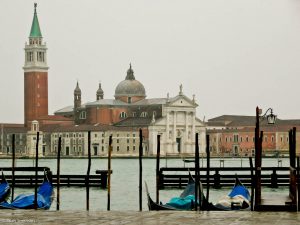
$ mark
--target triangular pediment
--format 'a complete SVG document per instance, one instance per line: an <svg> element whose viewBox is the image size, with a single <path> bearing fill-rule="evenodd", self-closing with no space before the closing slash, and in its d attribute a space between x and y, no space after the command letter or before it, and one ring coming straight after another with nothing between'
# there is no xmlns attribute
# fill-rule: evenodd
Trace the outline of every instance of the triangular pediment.
<svg viewBox="0 0 300 225"><path fill-rule="evenodd" d="M171 99L170 100L168 104L169 106L184 107L195 107L198 105L196 104L190 99L187 96L183 95L179 95Z"/></svg>
<svg viewBox="0 0 300 225"><path fill-rule="evenodd" d="M166 118L167 117L162 117L156 120L155 121L155 122L150 124L151 127L151 125L154 126L152 125L159 126L166 126L167 121ZM195 122L195 126L198 127L205 127L205 123L198 118L196 116ZM170 125L172 125L171 123Z"/></svg>

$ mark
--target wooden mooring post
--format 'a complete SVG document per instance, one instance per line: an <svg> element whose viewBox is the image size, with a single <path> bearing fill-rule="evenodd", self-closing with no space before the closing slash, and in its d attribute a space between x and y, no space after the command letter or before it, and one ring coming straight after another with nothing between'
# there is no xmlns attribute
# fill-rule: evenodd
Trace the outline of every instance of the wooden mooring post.
<svg viewBox="0 0 300 225"><path fill-rule="evenodd" d="M209 135L206 135L206 146L207 162L207 171L206 176L207 184L206 188L207 186L206 198L207 204L209 201L209 197L210 181L209 183L210 169L210 142ZM201 196L201 193L200 194Z"/></svg>
<svg viewBox="0 0 300 225"><path fill-rule="evenodd" d="M140 129L139 132L139 211L142 211L142 162L143 150L142 143L143 139L142 134L142 129Z"/></svg>
<svg viewBox="0 0 300 225"><path fill-rule="evenodd" d="M294 128L290 130L289 135L289 145L290 163L290 182L289 195L291 202L290 202L292 207L294 207L294 210L297 210L297 179L296 160L296 127L292 127Z"/></svg>
<svg viewBox="0 0 300 225"><path fill-rule="evenodd" d="M160 135L157 135L157 148L156 165L156 203L159 204L159 194L160 178L159 174L160 164Z"/></svg>
<svg viewBox="0 0 300 225"><path fill-rule="evenodd" d="M38 180L38 155L39 139L39 132L37 132L36 144L36 148L35 163L35 185L34 200L34 209L38 210L36 209L38 208L37 201L37 196Z"/></svg>
<svg viewBox="0 0 300 225"><path fill-rule="evenodd" d="M195 136L195 202L195 210L197 213L198 209L198 202L199 204L199 208L201 211L201 192L199 192L199 182L200 178L199 169L199 148L198 137L198 133L196 133Z"/></svg>
<svg viewBox="0 0 300 225"><path fill-rule="evenodd" d="M86 179L86 209L88 212L89 208L89 180L91 164L91 131L88 131L88 165Z"/></svg>
<svg viewBox="0 0 300 225"><path fill-rule="evenodd" d="M255 210L254 209L254 193L255 181L253 171L254 170L253 165L252 157L249 157L250 168L251 178L251 211Z"/></svg>
<svg viewBox="0 0 300 225"><path fill-rule="evenodd" d="M300 159L298 155L297 158L297 186L298 194L297 192L298 200L298 211L300 211Z"/></svg>
<svg viewBox="0 0 300 225"><path fill-rule="evenodd" d="M56 206L56 210L60 210L60 162L61 146L61 137L59 137L58 144L57 161L57 195Z"/></svg>
<svg viewBox="0 0 300 225"><path fill-rule="evenodd" d="M110 211L110 199L111 183L111 159L112 143L112 135L110 135L109 138L108 156L108 182L107 186L108 184L107 191L107 210Z"/></svg>
<svg viewBox="0 0 300 225"><path fill-rule="evenodd" d="M15 150L16 152L15 147L15 134L13 134L12 137L12 181L11 196L11 201L15 200L14 199L14 195L15 179Z"/></svg>

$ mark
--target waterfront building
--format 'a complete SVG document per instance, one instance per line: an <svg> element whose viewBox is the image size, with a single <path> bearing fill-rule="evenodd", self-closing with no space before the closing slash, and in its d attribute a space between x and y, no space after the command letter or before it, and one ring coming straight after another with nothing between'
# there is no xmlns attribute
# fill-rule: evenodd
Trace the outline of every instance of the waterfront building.
<svg viewBox="0 0 300 225"><path fill-rule="evenodd" d="M255 116L224 115L210 119L207 123L207 132L210 136L210 150L213 155L222 157L227 156L237 157L254 156L255 152L254 136L255 134ZM262 145L263 151L263 155L268 156L277 156L288 153L289 147L289 138L288 131L294 127L298 130L300 129L300 120L285 120L277 119L275 125L268 125L266 121L261 121L261 126L260 128L264 133ZM296 139L297 144L296 148L298 153L300 153L300 134L297 132Z"/></svg>

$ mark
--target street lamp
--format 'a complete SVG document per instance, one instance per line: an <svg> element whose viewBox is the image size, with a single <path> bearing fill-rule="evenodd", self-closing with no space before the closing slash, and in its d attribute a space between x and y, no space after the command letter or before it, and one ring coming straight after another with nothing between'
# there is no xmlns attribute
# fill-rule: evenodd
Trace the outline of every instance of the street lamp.
<svg viewBox="0 0 300 225"><path fill-rule="evenodd" d="M261 174L262 154L262 147L263 135L263 131L260 131L260 121L262 121L265 119L267 119L268 124L275 124L276 119L276 115L273 114L273 110L274 109L270 108L265 112L263 116L259 115L262 114L262 110L257 107L256 108L256 117L255 138L255 206L259 206L261 203Z"/></svg>
<svg viewBox="0 0 300 225"><path fill-rule="evenodd" d="M274 125L272 124L275 124L276 120L276 118L277 116L273 114L273 109L271 108L269 108L265 113L264 115L260 117L260 119L261 121L265 119L266 117L268 124ZM259 113L260 115L261 113L261 109L258 109L258 106L257 108ZM270 114L267 113L270 111Z"/></svg>

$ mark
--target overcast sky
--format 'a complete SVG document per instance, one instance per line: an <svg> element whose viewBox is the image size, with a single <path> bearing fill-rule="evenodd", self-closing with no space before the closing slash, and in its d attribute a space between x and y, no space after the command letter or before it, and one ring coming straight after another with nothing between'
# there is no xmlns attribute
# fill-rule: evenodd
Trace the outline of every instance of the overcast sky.
<svg viewBox="0 0 300 225"><path fill-rule="evenodd" d="M105 97L111 99L114 95L115 88L119 82L125 79L126 73L131 61L137 79L145 86L147 98L166 97L168 92L173 96L178 94L182 82L184 94L191 98L194 93L198 104L197 115L201 120L205 115L206 119L225 114L248 115L255 115L255 109L257 105L265 110L271 106L280 119L300 118L300 0L129 0L110 1L94 0L43 0L38 2L37 10L42 34L48 48L48 57L49 113L52 114L56 110L73 104L73 91L78 79L82 93L83 102L95 101L99 81L101 81ZM0 7L0 101L1 105L0 122L24 122L24 77L22 68L24 64L24 46L29 36L33 15L35 1L11 0L0 0Z"/></svg>

